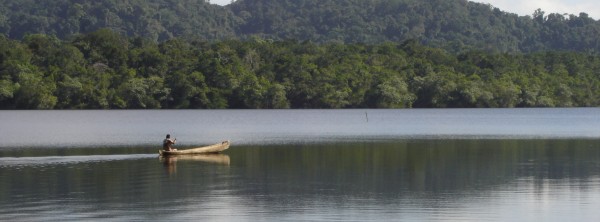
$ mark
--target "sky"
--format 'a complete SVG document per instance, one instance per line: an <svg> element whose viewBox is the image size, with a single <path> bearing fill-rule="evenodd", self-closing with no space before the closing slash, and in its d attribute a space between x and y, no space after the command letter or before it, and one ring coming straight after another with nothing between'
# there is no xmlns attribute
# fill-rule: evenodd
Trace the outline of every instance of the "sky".
<svg viewBox="0 0 600 222"><path fill-rule="evenodd" d="M551 13L570 14L579 15L580 12L585 12L591 17L597 20L600 19L600 0L473 0L476 2L488 3L498 8L503 11L514 13L524 16L525 15L532 15L536 9L540 8L548 14ZM215 4L224 5L231 3L231 0L211 0L211 3Z"/></svg>
<svg viewBox="0 0 600 222"><path fill-rule="evenodd" d="M498 8L503 11L514 13L521 15L532 15L536 9L540 8L547 14L554 13L579 15L580 12L584 12L594 19L600 19L600 1L596 0L473 0L476 2L488 3Z"/></svg>

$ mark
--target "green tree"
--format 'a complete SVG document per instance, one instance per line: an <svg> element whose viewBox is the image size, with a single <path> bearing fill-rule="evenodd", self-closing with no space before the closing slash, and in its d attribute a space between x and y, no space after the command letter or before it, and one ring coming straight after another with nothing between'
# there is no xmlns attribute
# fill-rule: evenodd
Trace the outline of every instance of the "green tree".
<svg viewBox="0 0 600 222"><path fill-rule="evenodd" d="M133 78L124 83L120 88L121 94L126 103L128 108L144 109L161 108L161 104L165 104L164 103L170 90L164 86L164 81L159 77L154 76L147 78Z"/></svg>
<svg viewBox="0 0 600 222"><path fill-rule="evenodd" d="M415 95L408 90L408 84L397 76L392 76L376 86L374 90L373 100L375 100L374 107L379 108L411 108L413 103L416 99Z"/></svg>
<svg viewBox="0 0 600 222"><path fill-rule="evenodd" d="M16 108L29 109L53 109L57 102L57 97L53 95L56 85L52 80L44 80L43 73L39 72L35 66L27 65L19 65L18 82L19 86L15 98Z"/></svg>

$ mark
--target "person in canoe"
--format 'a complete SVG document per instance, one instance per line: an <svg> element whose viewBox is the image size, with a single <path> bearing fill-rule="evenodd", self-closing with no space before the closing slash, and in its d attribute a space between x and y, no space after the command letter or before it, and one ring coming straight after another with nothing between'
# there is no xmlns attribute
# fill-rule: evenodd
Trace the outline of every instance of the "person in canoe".
<svg viewBox="0 0 600 222"><path fill-rule="evenodd" d="M173 140L170 139L170 134L167 134L165 139L163 141L163 150L168 151L175 151L178 149L175 149L171 146L174 145L176 142L176 138Z"/></svg>

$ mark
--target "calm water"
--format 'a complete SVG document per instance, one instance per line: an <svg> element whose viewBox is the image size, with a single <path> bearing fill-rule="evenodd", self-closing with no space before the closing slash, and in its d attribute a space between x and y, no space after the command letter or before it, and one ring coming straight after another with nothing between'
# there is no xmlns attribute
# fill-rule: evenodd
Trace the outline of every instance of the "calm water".
<svg viewBox="0 0 600 222"><path fill-rule="evenodd" d="M186 220L235 221L327 220L374 221L391 220L420 221L598 221L600 205L600 109L478 109L418 110L250 110L182 111L0 111L0 221L113 220L140 221ZM156 152L166 132L176 136L180 147L214 143L228 138L233 144L229 150L219 155L188 156L166 159L159 158Z"/></svg>

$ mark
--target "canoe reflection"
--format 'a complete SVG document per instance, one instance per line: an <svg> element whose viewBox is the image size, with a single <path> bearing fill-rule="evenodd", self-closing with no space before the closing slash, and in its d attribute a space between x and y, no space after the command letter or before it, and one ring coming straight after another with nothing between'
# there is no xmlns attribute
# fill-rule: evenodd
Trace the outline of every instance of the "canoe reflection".
<svg viewBox="0 0 600 222"><path fill-rule="evenodd" d="M163 164L168 173L171 174L176 173L177 169L177 162L182 161L186 162L190 161L221 165L230 165L230 157L225 154L199 154L195 155L188 155L166 156L160 156L159 159Z"/></svg>

